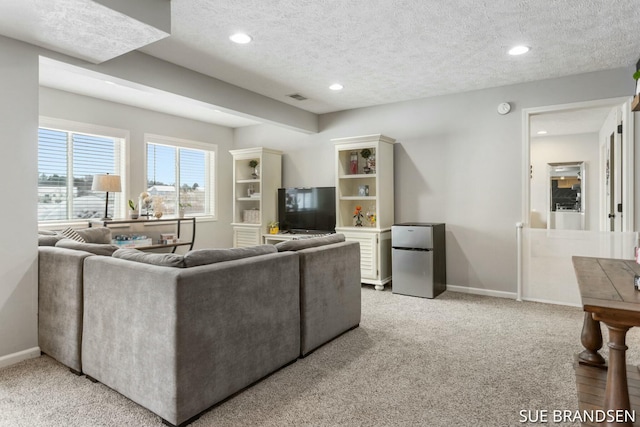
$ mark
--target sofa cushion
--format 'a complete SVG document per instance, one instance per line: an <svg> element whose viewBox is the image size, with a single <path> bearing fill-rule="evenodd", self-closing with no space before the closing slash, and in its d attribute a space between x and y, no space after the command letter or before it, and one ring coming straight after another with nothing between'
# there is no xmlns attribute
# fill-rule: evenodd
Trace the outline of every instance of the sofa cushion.
<svg viewBox="0 0 640 427"><path fill-rule="evenodd" d="M69 239L79 242L84 243L87 241L79 234L73 229L69 227L68 227L63 230L62 230L60 234L66 238Z"/></svg>
<svg viewBox="0 0 640 427"><path fill-rule="evenodd" d="M267 254L276 253L277 249L272 245L258 245L260 246L224 249L202 249L190 251L184 255L185 267L191 267L198 266L233 260Z"/></svg>
<svg viewBox="0 0 640 427"><path fill-rule="evenodd" d="M56 247L61 247L75 250L79 250L91 253L96 255L111 256L119 247L115 245L110 244L88 243L79 242L68 238L65 238L58 241L55 244Z"/></svg>
<svg viewBox="0 0 640 427"><path fill-rule="evenodd" d="M111 230L106 227L92 227L88 228L75 230L87 243L111 244Z"/></svg>
<svg viewBox="0 0 640 427"><path fill-rule="evenodd" d="M38 237L38 246L55 246L58 241L63 239L65 237L64 236L56 234L48 235L50 234L39 234Z"/></svg>
<svg viewBox="0 0 640 427"><path fill-rule="evenodd" d="M288 251L296 251L314 247L344 242L346 237L342 234L331 234L331 235L320 237L308 238L297 240L291 240L278 243L275 246L279 252Z"/></svg>
<svg viewBox="0 0 640 427"><path fill-rule="evenodd" d="M136 249L128 248L122 248L115 251L112 256L114 257L131 261L149 264L160 266L175 267L181 268L185 267L184 256L179 254L167 253L147 253Z"/></svg>

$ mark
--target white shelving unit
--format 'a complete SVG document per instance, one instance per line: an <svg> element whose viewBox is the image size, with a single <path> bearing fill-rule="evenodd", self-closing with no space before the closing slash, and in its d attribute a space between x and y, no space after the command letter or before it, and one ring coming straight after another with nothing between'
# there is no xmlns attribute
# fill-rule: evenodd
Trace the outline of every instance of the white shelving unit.
<svg viewBox="0 0 640 427"><path fill-rule="evenodd" d="M373 284L377 290L383 290L385 285L391 281L391 227L394 222L394 201L393 146L395 139L378 134L372 135L333 139L335 146L336 174L336 232L344 234L347 241L356 241L360 243L361 255L361 283ZM375 166L366 170L367 163L360 153L367 148L375 157ZM361 206L364 217L362 226L356 226L354 215L356 206ZM375 222L369 220L367 214L375 214ZM357 168L352 161L357 158Z"/></svg>
<svg viewBox="0 0 640 427"><path fill-rule="evenodd" d="M277 220L277 189L281 187L281 160L282 152L261 147L229 151L233 157L233 177L234 181L233 190L233 241L234 247L252 246L261 244L262 234L267 233L268 223ZM259 164L255 170L248 164L254 159ZM257 172L257 176L251 175Z"/></svg>

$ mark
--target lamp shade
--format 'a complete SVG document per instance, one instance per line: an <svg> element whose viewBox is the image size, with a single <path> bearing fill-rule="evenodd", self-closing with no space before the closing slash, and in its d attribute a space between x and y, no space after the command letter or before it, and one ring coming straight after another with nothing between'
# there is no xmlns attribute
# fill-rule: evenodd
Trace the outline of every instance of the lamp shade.
<svg viewBox="0 0 640 427"><path fill-rule="evenodd" d="M121 180L119 175L100 174L96 174L93 176L92 189L94 191L117 192L121 192Z"/></svg>

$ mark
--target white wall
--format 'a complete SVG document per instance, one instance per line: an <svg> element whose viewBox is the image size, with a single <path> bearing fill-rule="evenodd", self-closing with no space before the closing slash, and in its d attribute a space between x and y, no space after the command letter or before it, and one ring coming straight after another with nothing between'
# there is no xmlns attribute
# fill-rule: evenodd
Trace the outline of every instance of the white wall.
<svg viewBox="0 0 640 427"><path fill-rule="evenodd" d="M21 356L15 354L37 348L37 227L36 223L37 203L34 191L37 186L37 161L38 85L38 57L29 45L0 36L0 145L2 154L0 158L0 181L2 185L2 207L0 211L0 221L2 225L2 242L0 246L0 366L19 361ZM16 355L10 359L2 357L11 354Z"/></svg>
<svg viewBox="0 0 640 427"><path fill-rule="evenodd" d="M218 159L217 163L218 221L198 221L196 229L195 248L228 247L232 246L232 234L230 226L232 216L230 201L232 197L232 188L231 184L232 170L231 156L228 151L232 148L233 136L233 129L102 100L44 87L40 87L40 115L55 118L127 130L130 132L129 150L130 156L129 176L125 187L130 189L125 198L137 200L138 195L146 188L146 178L144 174L145 150L144 134L147 133L214 144L218 145Z"/></svg>
<svg viewBox="0 0 640 427"><path fill-rule="evenodd" d="M548 163L569 162L585 162L586 168L586 175L582 191L586 191L585 195L586 205L586 230L599 231L599 162L598 133L584 134L541 137L535 137L531 139L531 163L533 172L531 182L531 207L532 213L531 226L535 228L547 228L547 211L549 207L548 196L549 185L547 167Z"/></svg>
<svg viewBox="0 0 640 427"><path fill-rule="evenodd" d="M521 215L522 193L522 109L630 95L632 88L632 67L620 69L404 102L327 114L320 117L320 134L308 135L287 131L267 125L236 129L235 141L238 148L260 145L283 150L283 186L333 185L334 167L332 138L381 133L397 139L395 150L395 221L441 221L447 223L447 284L511 293L516 292L516 254L515 223L524 220ZM505 116L497 115L497 104L507 101L513 105L512 112Z"/></svg>

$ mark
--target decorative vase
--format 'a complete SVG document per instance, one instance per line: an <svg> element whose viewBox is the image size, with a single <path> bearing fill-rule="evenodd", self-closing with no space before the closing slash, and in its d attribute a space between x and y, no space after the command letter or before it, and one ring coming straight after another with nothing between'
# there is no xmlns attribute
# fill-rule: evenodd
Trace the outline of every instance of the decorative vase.
<svg viewBox="0 0 640 427"><path fill-rule="evenodd" d="M357 174L358 172L358 153L354 151L350 153L350 157L349 172L351 174Z"/></svg>
<svg viewBox="0 0 640 427"><path fill-rule="evenodd" d="M129 213L130 219L135 220L137 220L139 216L139 213L136 211L130 211Z"/></svg>
<svg viewBox="0 0 640 427"><path fill-rule="evenodd" d="M253 173L251 175L253 179L258 179L259 177L258 169L257 165L254 169Z"/></svg>
<svg viewBox="0 0 640 427"><path fill-rule="evenodd" d="M185 214L185 209L181 208L180 208L178 212L178 217L180 218L184 218Z"/></svg>
<svg viewBox="0 0 640 427"><path fill-rule="evenodd" d="M366 160L367 166L366 166L368 169L370 171L365 173L375 173L375 165L376 167L375 158L375 154L372 153Z"/></svg>

